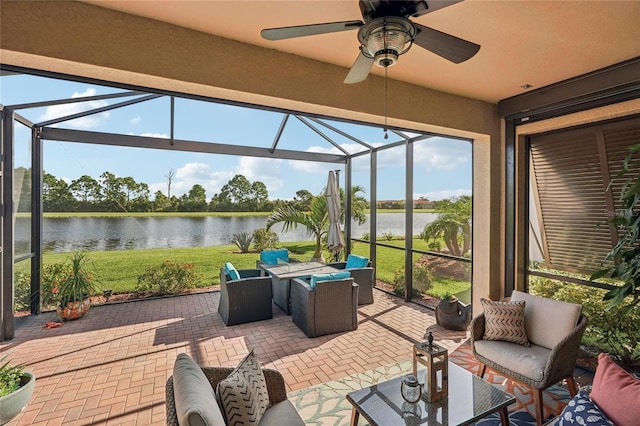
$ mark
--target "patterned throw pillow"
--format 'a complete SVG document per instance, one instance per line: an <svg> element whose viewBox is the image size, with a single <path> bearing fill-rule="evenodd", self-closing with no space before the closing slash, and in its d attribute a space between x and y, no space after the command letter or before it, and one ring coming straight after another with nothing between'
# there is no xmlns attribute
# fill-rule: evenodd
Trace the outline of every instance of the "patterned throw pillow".
<svg viewBox="0 0 640 426"><path fill-rule="evenodd" d="M614 425L591 400L584 390L580 390L578 394L570 401L559 416L555 426L565 426L569 425L574 426L578 425L591 426L605 426Z"/></svg>
<svg viewBox="0 0 640 426"><path fill-rule="evenodd" d="M483 306L485 319L485 327L483 339L497 341L505 341L519 344L530 347L524 324L525 301L505 302L492 301L482 298L481 302Z"/></svg>
<svg viewBox="0 0 640 426"><path fill-rule="evenodd" d="M230 375L218 383L216 394L228 425L257 425L269 406L269 400L265 378L260 367L257 357L252 350L240 363Z"/></svg>

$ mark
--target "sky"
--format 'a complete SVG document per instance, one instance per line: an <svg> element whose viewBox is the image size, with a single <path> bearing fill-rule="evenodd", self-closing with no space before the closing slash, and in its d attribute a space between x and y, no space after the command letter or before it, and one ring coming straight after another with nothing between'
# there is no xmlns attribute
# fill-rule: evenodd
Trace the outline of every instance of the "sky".
<svg viewBox="0 0 640 426"><path fill-rule="evenodd" d="M260 181L266 185L271 199L292 199L298 190L305 189L314 194L321 194L326 184L328 170L340 170L340 185L344 188L344 168L342 164L306 162L254 157L182 152L52 141L44 142L44 171L69 182L86 174L96 179L107 170L119 177L130 176L149 185L151 194L160 191L167 193L167 174L173 170L171 195L179 196L189 191L195 183L202 185L209 200L235 175L242 174L251 182ZM174 135L176 139L270 148L281 124L283 113L176 98L175 105ZM443 137L432 137L414 144L414 200L422 197L433 200L471 194L472 174L472 151L470 142ZM170 138L170 102L168 96L53 125L63 128L164 138ZM25 75L2 75L0 79L0 104L7 106L26 103L117 93L124 90L99 85ZM377 200L400 200L405 198L405 148L402 146L378 152ZM278 148L341 154L339 150L294 117L290 118L278 144ZM117 98L19 110L18 114L37 123L117 103L131 98ZM373 146L379 146L401 139L391 134L385 141L383 130L379 127L333 121L326 122ZM15 167L30 165L30 129L18 124L15 128ZM370 197L369 155L354 158L352 165L352 183L364 187L366 199ZM361 152L365 147L328 129L322 129L323 133L349 152Z"/></svg>

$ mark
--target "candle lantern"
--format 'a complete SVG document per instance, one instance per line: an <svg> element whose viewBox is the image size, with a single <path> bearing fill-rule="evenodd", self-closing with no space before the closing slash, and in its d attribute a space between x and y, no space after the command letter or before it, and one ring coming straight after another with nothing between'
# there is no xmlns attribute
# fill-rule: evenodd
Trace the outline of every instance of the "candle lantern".
<svg viewBox="0 0 640 426"><path fill-rule="evenodd" d="M448 384L447 380L448 372L448 353L446 348L433 343L432 337L428 342L420 343L415 344L413 348L413 375L420 380L422 378L418 376L418 363L427 368L424 375L424 384L423 391L428 402L434 402L439 400L448 394Z"/></svg>

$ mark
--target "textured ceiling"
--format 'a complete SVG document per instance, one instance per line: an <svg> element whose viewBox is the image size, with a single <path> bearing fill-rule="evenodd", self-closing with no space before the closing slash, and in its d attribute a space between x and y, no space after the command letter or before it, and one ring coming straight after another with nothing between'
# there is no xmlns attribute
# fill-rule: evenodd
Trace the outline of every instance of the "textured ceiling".
<svg viewBox="0 0 640 426"><path fill-rule="evenodd" d="M476 56L462 64L454 64L416 46L400 58L398 64L388 69L390 78L476 99L494 102L636 57L640 56L640 1L505 1L467 0L413 19L422 24L480 44L481 48ZM251 44L282 51L345 67L345 77L358 53L357 30L271 42L260 37L260 30L264 28L361 19L357 1L141 1L95 0L88 3L154 19ZM375 67L372 72L383 76L383 69ZM526 89L520 87L525 84L533 86Z"/></svg>

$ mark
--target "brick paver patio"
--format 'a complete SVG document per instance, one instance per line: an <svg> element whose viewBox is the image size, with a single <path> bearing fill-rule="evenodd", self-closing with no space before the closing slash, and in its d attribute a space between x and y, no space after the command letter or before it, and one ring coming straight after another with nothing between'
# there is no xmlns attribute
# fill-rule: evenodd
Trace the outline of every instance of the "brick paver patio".
<svg viewBox="0 0 640 426"><path fill-rule="evenodd" d="M412 344L425 339L426 331L432 331L437 341L452 350L467 339L466 332L451 332L436 325L433 311L374 289L375 304L359 307L359 330L310 339L305 336L280 309L274 306L274 319L229 327L223 324L217 312L219 294L215 292L126 303L96 306L83 318L54 329L44 329L44 323L57 320L55 314L49 313L17 320L14 339L0 344L2 353L9 352L13 362L24 363L37 377L35 393L25 410L9 425L78 425L101 424L116 425L165 424L165 382L172 372L173 364L178 353L187 352L201 365L235 366L253 347L264 366L277 369L283 374L290 391L333 380L410 358Z"/></svg>

